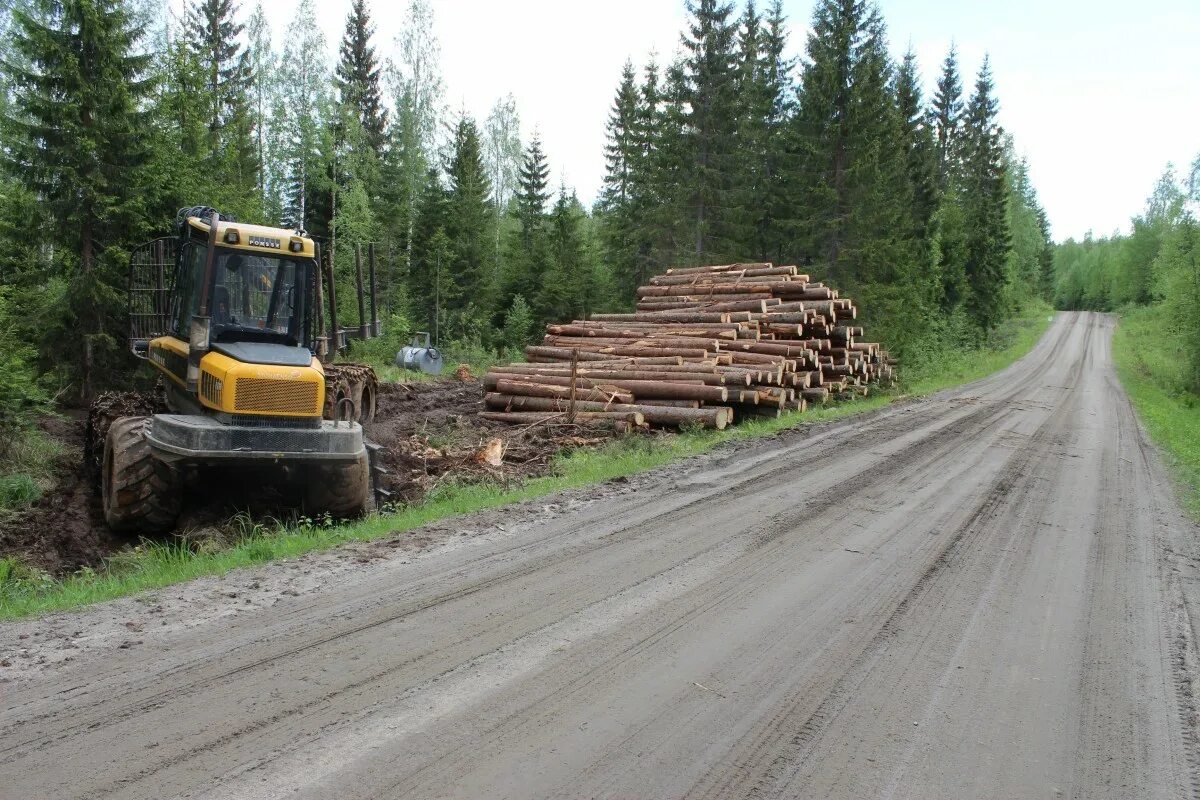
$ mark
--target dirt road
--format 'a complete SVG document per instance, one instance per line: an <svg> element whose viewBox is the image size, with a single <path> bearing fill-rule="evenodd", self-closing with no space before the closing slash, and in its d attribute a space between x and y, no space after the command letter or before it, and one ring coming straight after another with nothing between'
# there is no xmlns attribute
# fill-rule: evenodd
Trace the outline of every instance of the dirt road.
<svg viewBox="0 0 1200 800"><path fill-rule="evenodd" d="M551 508L475 518L465 540L444 527L422 554L401 550L356 569L314 570L307 591L249 602L274 573L235 578L225 612L204 611L195 586L155 596L186 623L147 628L123 649L105 631L133 612L132 601L40 623L79 630L73 657L0 686L0 796L7 798L527 797L1182 798L1200 794L1200 746L1197 739L1197 531L1177 510L1158 456L1145 441L1110 366L1110 317L1062 315L1035 351L1011 369L976 384L832 427L743 446ZM36 626L6 627L0 645L16 649Z"/></svg>

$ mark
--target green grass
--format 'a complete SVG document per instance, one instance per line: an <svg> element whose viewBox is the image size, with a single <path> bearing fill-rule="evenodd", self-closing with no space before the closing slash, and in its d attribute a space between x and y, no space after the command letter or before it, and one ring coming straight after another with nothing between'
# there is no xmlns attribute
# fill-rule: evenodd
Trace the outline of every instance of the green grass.
<svg viewBox="0 0 1200 800"><path fill-rule="evenodd" d="M1113 353L1119 377L1150 436L1163 451L1167 461L1179 481L1181 502L1193 517L1200 519L1200 397L1186 390L1183 365L1187 362L1180 350L1181 344L1166 331L1170 329L1161 306L1125 308L1114 337Z"/></svg>
<svg viewBox="0 0 1200 800"><path fill-rule="evenodd" d="M17 512L39 499L43 492L52 485L54 468L67 453L62 445L40 430L30 428L7 432L4 436L5 441L0 449L0 514Z"/></svg>
<svg viewBox="0 0 1200 800"><path fill-rule="evenodd" d="M510 483L442 484L420 503L346 525L326 525L318 522L289 526L242 521L240 539L233 546L211 552L189 548L181 544L145 542L133 551L116 556L100 571L85 570L58 580L12 566L0 572L0 621L67 609L163 587L204 576L221 575L242 567L330 548L351 541L371 541L412 530L430 522L536 498L658 468L685 457L702 454L726 443L766 436L798 425L833 421L883 407L902 395L892 392L775 419L752 420L722 431L688 430L677 435L623 438L598 448L575 450L558 456L551 475ZM1030 349L1048 325L1044 308L1027 315L1013 328L1017 333L1001 347L948 363L945 374L926 374L904 389L910 394L929 392L981 377L1014 361Z"/></svg>

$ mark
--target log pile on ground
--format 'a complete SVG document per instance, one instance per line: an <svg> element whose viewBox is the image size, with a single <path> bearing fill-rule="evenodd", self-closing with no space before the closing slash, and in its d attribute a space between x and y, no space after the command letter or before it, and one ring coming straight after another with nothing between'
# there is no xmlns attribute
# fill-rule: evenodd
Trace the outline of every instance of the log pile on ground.
<svg viewBox="0 0 1200 800"><path fill-rule="evenodd" d="M853 301L790 266L755 263L671 269L639 289L635 313L593 315L590 319L548 325L542 344L525 348L528 363L492 367L485 378L485 419L523 424L569 417L624 427L697 425L720 429L743 417L771 416L854 395L866 395L871 385L893 382L893 362L879 344L861 341L863 329L852 324L858 313Z"/></svg>

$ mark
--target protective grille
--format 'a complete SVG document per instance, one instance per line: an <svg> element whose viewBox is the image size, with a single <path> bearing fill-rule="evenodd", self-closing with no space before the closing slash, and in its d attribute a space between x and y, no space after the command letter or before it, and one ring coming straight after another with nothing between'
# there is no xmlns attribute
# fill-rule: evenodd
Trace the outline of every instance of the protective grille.
<svg viewBox="0 0 1200 800"><path fill-rule="evenodd" d="M222 401L223 387L220 381L214 376L207 372L201 372L200 392L203 397L216 406L220 406Z"/></svg>
<svg viewBox="0 0 1200 800"><path fill-rule="evenodd" d="M305 382L274 379L240 378L235 381L235 410L239 412L258 412L302 414L318 414L319 410L317 406L318 386L317 382Z"/></svg>

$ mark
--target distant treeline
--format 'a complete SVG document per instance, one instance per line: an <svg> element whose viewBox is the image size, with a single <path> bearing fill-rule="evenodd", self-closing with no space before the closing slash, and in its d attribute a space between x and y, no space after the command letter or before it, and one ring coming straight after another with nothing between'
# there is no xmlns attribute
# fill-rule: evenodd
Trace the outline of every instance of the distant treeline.
<svg viewBox="0 0 1200 800"><path fill-rule="evenodd" d="M1097 239L1089 233L1081 242L1070 238L1055 249L1055 301L1059 308L1111 311L1132 305L1159 306L1163 336L1176 338L1183 363L1183 389L1200 394L1200 227L1195 216L1200 206L1200 154L1183 177L1169 164L1148 198L1144 211L1131 220L1131 231Z"/></svg>
<svg viewBox="0 0 1200 800"><path fill-rule="evenodd" d="M604 191L593 209L583 208L570 186L552 186L546 156L536 135L523 139L515 102L504 97L483 121L447 109L429 0L414 0L387 59L379 56L366 0L353 0L335 58L316 24L313 0L303 0L277 45L261 2L244 20L234 0L190 0L181 19L157 18L136 0L19 0L0 11L0 156L0 370L23 377L0 390L0 410L28 407L49 393L87 394L128 380L134 364L123 350L123 282L130 245L166 233L178 207L207 203L245 220L299 226L323 241L349 288L352 243L377 242L388 330L431 329L442 339L492 349L520 346L546 321L632 305L634 287L670 265L754 259L796 264L861 298L877 333L912 364L944 348L989 337L1029 297L1050 292L1050 247L1045 219L1023 163L997 122L998 103L986 58L966 91L952 47L927 102L914 55L892 60L879 8L859 0L818 0L800 63L791 62L782 6L690 1L681 48L672 60L625 66L610 112Z"/></svg>

